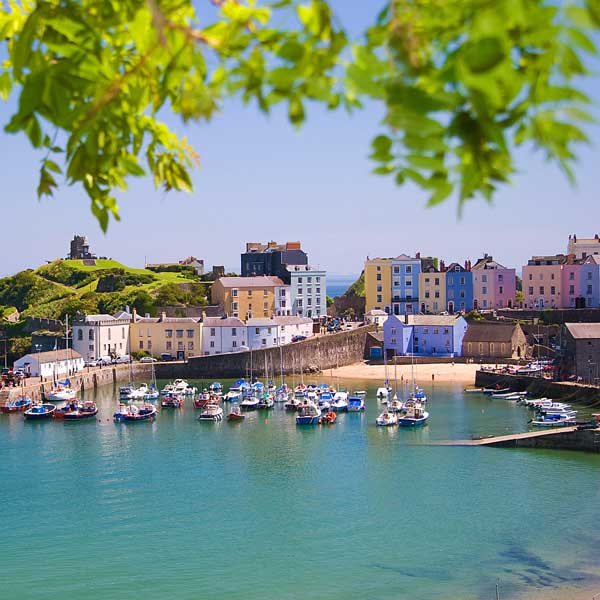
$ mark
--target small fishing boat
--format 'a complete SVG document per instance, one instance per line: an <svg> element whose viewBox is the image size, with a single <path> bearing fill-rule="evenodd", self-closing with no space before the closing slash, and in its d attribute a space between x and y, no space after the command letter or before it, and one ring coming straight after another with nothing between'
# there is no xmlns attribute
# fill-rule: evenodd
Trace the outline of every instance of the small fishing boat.
<svg viewBox="0 0 600 600"><path fill-rule="evenodd" d="M223 388L221 383L219 382L214 382L209 385L209 391L214 394L220 397L222 394Z"/></svg>
<svg viewBox="0 0 600 600"><path fill-rule="evenodd" d="M358 390L353 392L353 396L356 397L366 397L366 391L362 390Z"/></svg>
<svg viewBox="0 0 600 600"><path fill-rule="evenodd" d="M161 401L161 408L183 408L185 401L184 397L180 394L173 393L171 394L164 395Z"/></svg>
<svg viewBox="0 0 600 600"><path fill-rule="evenodd" d="M296 425L315 425L319 424L321 417L321 412L320 408L313 403L306 403L301 406L298 411L296 418Z"/></svg>
<svg viewBox="0 0 600 600"><path fill-rule="evenodd" d="M390 411L385 411L379 415L376 420L376 425L380 427L384 427L395 426L398 424L398 418L397 414Z"/></svg>
<svg viewBox="0 0 600 600"><path fill-rule="evenodd" d="M2 414L3 413L21 412L26 410L32 406L32 402L31 398L27 397L21 397L17 399L9 402L1 407Z"/></svg>
<svg viewBox="0 0 600 600"><path fill-rule="evenodd" d="M153 404L145 403L140 406L133 404L129 404L119 403L119 410L114 413L113 417L115 421L133 422L144 421L153 421L157 414L157 408Z"/></svg>
<svg viewBox="0 0 600 600"><path fill-rule="evenodd" d="M519 396L524 395L524 394L520 392L514 392L508 391L510 392L499 392L497 393L495 392L491 394L492 398L498 398L500 399L515 396L515 395L521 397Z"/></svg>
<svg viewBox="0 0 600 600"><path fill-rule="evenodd" d="M501 393L506 393L510 392L510 388L506 387L505 388L501 388L497 387L499 388L486 388L482 390L482 393L486 395L498 394Z"/></svg>
<svg viewBox="0 0 600 600"><path fill-rule="evenodd" d="M244 391L248 389L251 385L242 378L236 381L229 389L229 390L223 397L224 401L238 402L242 398Z"/></svg>
<svg viewBox="0 0 600 600"><path fill-rule="evenodd" d="M290 397L291 392L290 391L286 384L284 384L276 390L275 398L275 402L279 403L283 403L287 401Z"/></svg>
<svg viewBox="0 0 600 600"><path fill-rule="evenodd" d="M125 385L127 386L123 386L119 387L119 395L121 399L130 399L132 395L133 391L133 386L131 385Z"/></svg>
<svg viewBox="0 0 600 600"><path fill-rule="evenodd" d="M56 409L56 405L48 403L44 403L40 404L35 404L30 408L24 412L25 419L32 420L39 420L48 419L52 418Z"/></svg>
<svg viewBox="0 0 600 600"><path fill-rule="evenodd" d="M241 410L238 404L233 404L231 410L227 416L227 420L232 422L244 420L246 416Z"/></svg>
<svg viewBox="0 0 600 600"><path fill-rule="evenodd" d="M530 423L534 427L559 427L572 426L576 425L576 419L577 411L570 411L562 413L550 414L543 415Z"/></svg>
<svg viewBox="0 0 600 600"><path fill-rule="evenodd" d="M331 409L337 412L346 412L348 409L348 394L342 391L338 391L334 396L333 400L331 403Z"/></svg>
<svg viewBox="0 0 600 600"><path fill-rule="evenodd" d="M296 396L290 398L285 402L284 407L286 411L297 411L303 404L303 400L300 398Z"/></svg>
<svg viewBox="0 0 600 600"><path fill-rule="evenodd" d="M365 403L363 397L350 397L348 401L347 410L349 412L361 412L365 410Z"/></svg>
<svg viewBox="0 0 600 600"><path fill-rule="evenodd" d="M195 395L198 391L197 387L188 384L182 393L187 396L191 396Z"/></svg>
<svg viewBox="0 0 600 600"><path fill-rule="evenodd" d="M329 410L333 401L333 394L329 391L323 391L320 395L318 402L318 406L323 410Z"/></svg>
<svg viewBox="0 0 600 600"><path fill-rule="evenodd" d="M83 402L79 401L70 402L65 406L60 408L55 411L53 417L56 419L62 419L66 421L71 421L88 419L94 417L98 412L98 407L94 401L87 400Z"/></svg>
<svg viewBox="0 0 600 600"><path fill-rule="evenodd" d="M321 422L321 424L326 425L332 425L336 422L337 416L337 414L333 411L329 410L329 411L322 415Z"/></svg>
<svg viewBox="0 0 600 600"><path fill-rule="evenodd" d="M154 384L150 384L150 386L148 386L146 391L143 397L146 400L154 400L159 398L160 394L158 390Z"/></svg>
<svg viewBox="0 0 600 600"><path fill-rule="evenodd" d="M423 407L420 402L407 402L405 409L406 413L401 415L398 419L398 425L401 427L415 427L424 425L427 421L429 417L429 413L423 409Z"/></svg>
<svg viewBox="0 0 600 600"><path fill-rule="evenodd" d="M240 408L243 410L254 410L258 408L259 402L259 398L253 395L248 395L243 398L240 404Z"/></svg>
<svg viewBox="0 0 600 600"><path fill-rule="evenodd" d="M395 396L393 397L395 398L388 402L388 410L391 412L397 413L402 411L405 407L405 403L400 400Z"/></svg>
<svg viewBox="0 0 600 600"><path fill-rule="evenodd" d="M210 421L217 422L222 421L223 417L223 411L222 407L218 404L208 404L201 413L197 420L204 421Z"/></svg>
<svg viewBox="0 0 600 600"><path fill-rule="evenodd" d="M202 394L194 399L193 402L194 408L202 409L209 403L219 403L218 397L211 395L208 390L204 390Z"/></svg>
<svg viewBox="0 0 600 600"><path fill-rule="evenodd" d="M172 383L165 385L165 387L161 390L160 394L163 395L176 392L175 387Z"/></svg>
<svg viewBox="0 0 600 600"><path fill-rule="evenodd" d="M271 394L270 394L266 392L263 395L261 399L260 397L257 407L259 409L270 409L274 408L274 400Z"/></svg>
<svg viewBox="0 0 600 600"><path fill-rule="evenodd" d="M464 393L483 393L483 389L485 388L464 388Z"/></svg>

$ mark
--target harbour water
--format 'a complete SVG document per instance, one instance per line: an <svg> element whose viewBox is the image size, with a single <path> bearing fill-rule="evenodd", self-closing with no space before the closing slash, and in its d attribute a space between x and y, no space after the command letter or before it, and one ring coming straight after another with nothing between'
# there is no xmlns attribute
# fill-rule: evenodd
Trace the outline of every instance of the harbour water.
<svg viewBox="0 0 600 600"><path fill-rule="evenodd" d="M463 392L459 386L428 386L430 425L418 431L375 428L374 421L379 411L374 382L347 382L350 389L368 389L366 414L342 414L333 427L298 428L293 415L278 407L271 412L252 412L243 423L200 423L189 399L184 410L162 410L155 423L115 424L111 418L117 404L112 386L88 393L100 403L99 421L84 423L24 422L22 415L0 416L1 593L4 598L109 600L114 598L175 599L342 599L449 600L494 599L497 579L503 600L545 588L600 584L596 574L600 538L597 522L600 497L600 456L566 452L427 445L429 441L526 430L530 412L515 404Z"/></svg>

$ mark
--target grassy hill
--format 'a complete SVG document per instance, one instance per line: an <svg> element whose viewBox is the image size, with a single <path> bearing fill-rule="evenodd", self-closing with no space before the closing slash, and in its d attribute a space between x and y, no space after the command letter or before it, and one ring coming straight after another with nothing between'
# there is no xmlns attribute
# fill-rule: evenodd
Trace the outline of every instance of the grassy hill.
<svg viewBox="0 0 600 600"><path fill-rule="evenodd" d="M66 313L72 318L79 311L90 313L100 312L113 313L127 305L141 312L155 314L157 306L168 304L204 304L208 291L208 284L200 282L198 277L189 272L155 272L145 269L130 268L114 260L96 260L94 265L86 265L80 260L57 260L33 270L29 269L0 280L0 306L14 306L22 313L22 317L33 316L63 319Z"/></svg>

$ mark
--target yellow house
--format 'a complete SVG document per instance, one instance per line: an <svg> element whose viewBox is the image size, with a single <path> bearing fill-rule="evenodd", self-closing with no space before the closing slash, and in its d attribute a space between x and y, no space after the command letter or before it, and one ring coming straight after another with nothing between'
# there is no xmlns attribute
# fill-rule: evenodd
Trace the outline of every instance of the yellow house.
<svg viewBox="0 0 600 600"><path fill-rule="evenodd" d="M200 355L202 346L202 324L201 319L188 317L169 317L163 312L160 317L140 317L134 308L133 317L130 326L130 344L131 352L145 351L158 359L163 354L169 354L173 357L182 360L192 356Z"/></svg>
<svg viewBox="0 0 600 600"><path fill-rule="evenodd" d="M375 309L384 310L385 305L389 307L392 303L392 258L376 258L366 260L364 269L365 277L365 311L368 312Z"/></svg>
<svg viewBox="0 0 600 600"><path fill-rule="evenodd" d="M271 276L253 276L249 277L221 277L212 284L212 304L218 304L227 315L245 320L252 318L270 318L280 310L280 298L285 297L285 290L290 288L279 277Z"/></svg>
<svg viewBox="0 0 600 600"><path fill-rule="evenodd" d="M420 312L425 313L437 314L446 310L446 272L439 272L433 268L419 274L419 304Z"/></svg>

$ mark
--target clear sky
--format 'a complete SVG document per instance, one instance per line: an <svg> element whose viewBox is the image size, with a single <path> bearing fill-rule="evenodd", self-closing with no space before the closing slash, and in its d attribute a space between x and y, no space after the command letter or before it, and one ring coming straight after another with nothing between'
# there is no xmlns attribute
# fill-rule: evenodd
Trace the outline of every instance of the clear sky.
<svg viewBox="0 0 600 600"><path fill-rule="evenodd" d="M379 111L374 108L349 116L342 111L331 113L311 106L307 122L300 131L294 129L280 112L266 118L255 109L230 101L211 123L183 126L173 118L168 122L186 134L201 156L202 167L193 173L194 195L157 192L149 179L132 180L129 190L118 194L123 221L111 223L105 236L89 212L89 203L81 189L62 187L53 199L37 201L35 193L40 154L32 151L24 137L0 134L1 228L0 277L66 254L74 233L87 235L93 251L133 266L142 266L146 257L149 262L178 260L190 254L205 259L205 265L221 264L237 270L246 241L301 240L311 262L337 274L359 274L366 256L392 256L403 252L437 256L450 260L476 259L486 251L508 266L520 267L530 255L565 251L569 232L584 238L600 232L600 207L597 181L599 128L591 129L592 147L581 150L577 188L572 189L557 168L544 163L543 158L526 151L519 154L520 175L497 195L492 206L482 201L470 201L460 219L454 199L435 209L425 209L425 194L411 186L397 188L391 179L370 175L369 141L378 131ZM380 3L333 1L343 22L354 32L372 20ZM12 105L0 105L0 122L7 123ZM594 99L600 97L600 86L596 80L587 90Z"/></svg>

